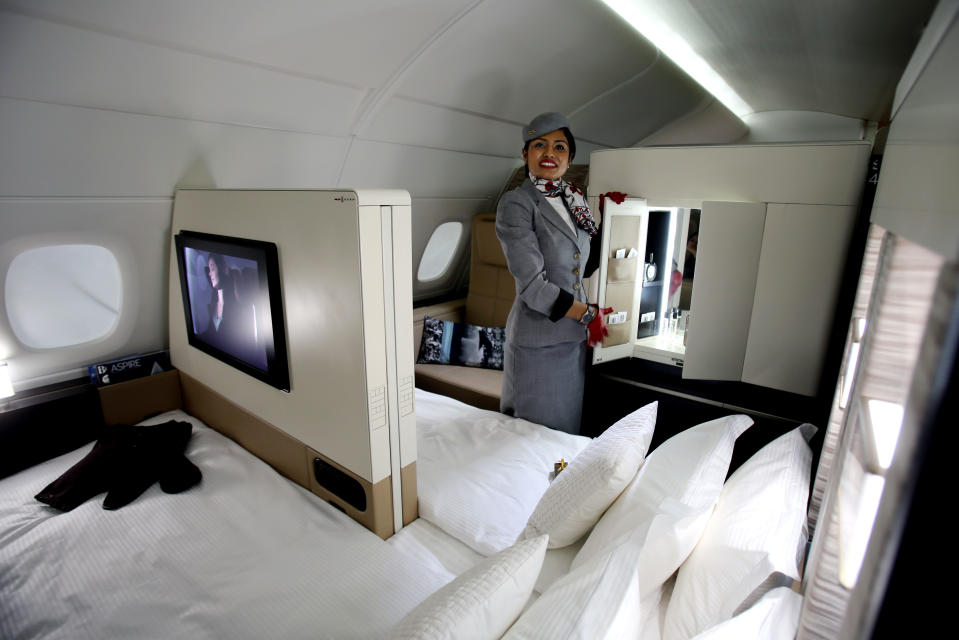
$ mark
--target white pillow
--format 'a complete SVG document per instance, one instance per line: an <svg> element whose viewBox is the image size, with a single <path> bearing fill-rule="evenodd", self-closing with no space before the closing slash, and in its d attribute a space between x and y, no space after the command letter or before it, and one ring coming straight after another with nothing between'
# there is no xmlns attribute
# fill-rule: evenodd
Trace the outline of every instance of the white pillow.
<svg viewBox="0 0 959 640"><path fill-rule="evenodd" d="M395 639L427 640L440 639L499 639L519 615L530 596L546 550L547 536L522 541L484 560L437 591L405 616L393 629L391 637Z"/></svg>
<svg viewBox="0 0 959 640"><path fill-rule="evenodd" d="M807 424L792 430L769 443L749 459L729 477L720 495L717 506L698 544L679 570L664 626L664 640L685 639L732 617L735 610L771 573L780 572L795 579L799 578L799 564L806 540L806 516L812 454L806 440L815 433L815 427Z"/></svg>
<svg viewBox="0 0 959 640"><path fill-rule="evenodd" d="M741 640L746 637L752 640L794 640L798 631L803 597L788 587L779 587L769 592L752 607L740 614L695 636L695 640Z"/></svg>
<svg viewBox="0 0 959 640"><path fill-rule="evenodd" d="M698 425L671 437L648 456L631 483L614 502L593 529L571 566L572 570L592 558L603 555L634 533L643 539L641 546L639 584L641 598L659 588L682 563L698 542L722 489L736 438L754 422L746 415L732 415Z"/></svg>
<svg viewBox="0 0 959 640"><path fill-rule="evenodd" d="M638 561L641 540L628 540L604 555L592 558L553 583L539 598L535 600L503 637L503 640L535 640L580 639L589 640L633 638L638 636L641 622L638 582Z"/></svg>
<svg viewBox="0 0 959 640"><path fill-rule="evenodd" d="M657 416L658 402L653 402L631 413L611 426L595 439L571 461L566 469L559 473L538 502L521 537L534 537L544 533L549 535L549 548L565 547L577 541L593 527L609 506L633 478L644 459L653 435Z"/></svg>
<svg viewBox="0 0 959 640"><path fill-rule="evenodd" d="M518 538L541 497L548 487L553 465L562 458L570 461L591 442L591 438L566 433L496 412L477 409L450 399L417 390L417 480L419 515L485 557L511 546Z"/></svg>

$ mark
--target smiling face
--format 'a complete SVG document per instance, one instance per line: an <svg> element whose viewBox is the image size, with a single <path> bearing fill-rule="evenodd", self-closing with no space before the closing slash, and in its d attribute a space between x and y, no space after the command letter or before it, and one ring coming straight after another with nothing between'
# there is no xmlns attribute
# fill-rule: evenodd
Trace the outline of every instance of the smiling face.
<svg viewBox="0 0 959 640"><path fill-rule="evenodd" d="M561 178L566 172L569 166L570 158L570 152L569 143L562 129L558 129L533 139L529 143L528 148L523 150L522 154L530 173L535 177L553 180Z"/></svg>

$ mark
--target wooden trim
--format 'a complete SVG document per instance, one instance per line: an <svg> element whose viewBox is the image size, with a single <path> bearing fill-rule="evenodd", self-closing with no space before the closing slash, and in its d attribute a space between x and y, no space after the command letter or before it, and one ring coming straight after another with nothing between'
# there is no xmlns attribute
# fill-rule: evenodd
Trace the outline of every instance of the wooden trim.
<svg viewBox="0 0 959 640"><path fill-rule="evenodd" d="M401 469L402 505L402 520L404 527L418 518L417 470L416 466L416 461Z"/></svg>
<svg viewBox="0 0 959 640"><path fill-rule="evenodd" d="M282 475L302 486L309 487L308 470L303 461L304 444L273 425L252 414L187 374L181 372L181 384L184 410L233 440L269 464Z"/></svg>
<svg viewBox="0 0 959 640"><path fill-rule="evenodd" d="M362 487L366 496L367 504L366 510L360 511L318 483L313 472L309 473L309 482L306 486L315 494L335 506L385 540L394 534L392 514L392 497L391 478L387 477L374 484L311 448L306 446L306 460L308 468L312 469L314 459L318 458L356 480Z"/></svg>
<svg viewBox="0 0 959 640"><path fill-rule="evenodd" d="M394 532L392 513L392 493L391 476L374 484L309 447L270 423L259 418L182 371L174 370L156 375L107 386L99 390L105 421L109 424L134 424L152 415L180 408L237 443L272 466L277 472L329 502L382 538L389 538ZM318 484L312 471L314 458L320 458L358 481L366 494L367 508L361 512ZM416 466L414 462L401 470L401 483L412 490L403 492L403 521L406 525L417 517L416 484Z"/></svg>
<svg viewBox="0 0 959 640"><path fill-rule="evenodd" d="M179 373L176 369L154 375L109 385L99 388L99 392L104 421L106 425L125 424L135 424L151 416L184 407L181 394Z"/></svg>

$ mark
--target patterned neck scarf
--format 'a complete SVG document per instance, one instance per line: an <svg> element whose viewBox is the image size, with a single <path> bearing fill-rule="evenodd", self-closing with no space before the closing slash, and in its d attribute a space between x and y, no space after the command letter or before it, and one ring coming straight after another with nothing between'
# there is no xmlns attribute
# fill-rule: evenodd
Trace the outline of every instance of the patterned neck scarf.
<svg viewBox="0 0 959 640"><path fill-rule="evenodd" d="M581 190L561 178L556 181L535 177L529 173L529 179L535 187L547 197L561 197L576 223L581 228L591 236L595 236L598 231L591 211Z"/></svg>

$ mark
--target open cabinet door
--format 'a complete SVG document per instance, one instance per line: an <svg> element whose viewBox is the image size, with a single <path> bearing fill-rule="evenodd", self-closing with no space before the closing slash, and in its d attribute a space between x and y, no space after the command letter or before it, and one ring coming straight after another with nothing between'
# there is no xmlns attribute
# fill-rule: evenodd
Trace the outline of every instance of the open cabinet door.
<svg viewBox="0 0 959 640"><path fill-rule="evenodd" d="M694 286L692 294L683 378L739 381L742 376L762 246L766 207L764 203L704 202L702 207Z"/></svg>
<svg viewBox="0 0 959 640"><path fill-rule="evenodd" d="M769 203L764 227L763 242L747 347L741 381L814 397L817 391L832 329L846 257L857 216L856 206Z"/></svg>
<svg viewBox="0 0 959 640"><path fill-rule="evenodd" d="M645 199L627 198L619 205L607 199L603 214L602 235L602 257L600 261L598 301L601 307L612 307L615 313L626 315L622 322L616 322L617 318L612 318L614 324L608 324L609 334L602 344L593 348L593 364L629 357L633 354L634 343L639 327L639 313L642 283L643 257L646 245L648 211Z"/></svg>

